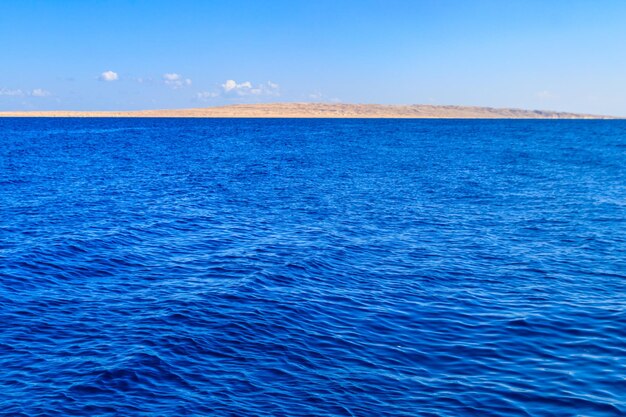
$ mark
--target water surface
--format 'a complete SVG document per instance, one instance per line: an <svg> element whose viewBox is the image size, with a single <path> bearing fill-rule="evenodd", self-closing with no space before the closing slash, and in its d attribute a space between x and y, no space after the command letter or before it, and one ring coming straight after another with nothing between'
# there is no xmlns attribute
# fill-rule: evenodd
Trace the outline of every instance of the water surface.
<svg viewBox="0 0 626 417"><path fill-rule="evenodd" d="M0 119L0 414L16 416L462 416L616 416L626 414L626 122L617 121L308 120L90 119Z"/></svg>

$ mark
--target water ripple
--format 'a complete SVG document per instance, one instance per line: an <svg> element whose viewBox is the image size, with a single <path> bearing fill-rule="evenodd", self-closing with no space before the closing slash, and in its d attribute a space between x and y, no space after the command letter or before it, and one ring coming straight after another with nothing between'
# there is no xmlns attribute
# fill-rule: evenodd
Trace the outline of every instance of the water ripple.
<svg viewBox="0 0 626 417"><path fill-rule="evenodd" d="M626 181L626 123L617 121L249 120L0 119L0 359L0 414L15 416L90 415L281 416L555 416L574 415L617 416L626 415Z"/></svg>

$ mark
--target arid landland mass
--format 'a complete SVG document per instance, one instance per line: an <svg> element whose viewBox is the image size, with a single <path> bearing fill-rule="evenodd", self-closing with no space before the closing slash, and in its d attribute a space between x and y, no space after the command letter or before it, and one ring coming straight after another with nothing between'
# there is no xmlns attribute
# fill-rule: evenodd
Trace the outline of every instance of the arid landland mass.
<svg viewBox="0 0 626 417"><path fill-rule="evenodd" d="M116 111L38 111L0 112L0 117L134 117L177 118L395 118L420 119L424 118L443 119L452 118L467 119L612 119L616 117L549 111L483 107L458 106L350 104L310 103L272 103L270 104L244 104L214 107L162 110Z"/></svg>

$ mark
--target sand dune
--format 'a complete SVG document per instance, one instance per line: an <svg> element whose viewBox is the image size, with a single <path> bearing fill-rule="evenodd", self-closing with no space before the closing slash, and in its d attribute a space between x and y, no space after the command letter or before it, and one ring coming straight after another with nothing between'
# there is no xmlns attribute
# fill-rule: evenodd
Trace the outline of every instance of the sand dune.
<svg viewBox="0 0 626 417"><path fill-rule="evenodd" d="M502 108L455 106L416 105L341 104L311 103L272 103L270 104L246 104L215 107L163 110L121 111L46 111L24 112L0 112L0 117L137 117L206 118L418 118L509 119L609 119L615 117L549 111Z"/></svg>

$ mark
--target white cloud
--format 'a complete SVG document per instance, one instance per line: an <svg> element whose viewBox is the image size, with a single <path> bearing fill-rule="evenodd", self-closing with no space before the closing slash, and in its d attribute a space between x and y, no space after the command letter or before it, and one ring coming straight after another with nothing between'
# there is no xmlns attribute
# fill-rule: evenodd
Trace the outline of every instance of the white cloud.
<svg viewBox="0 0 626 417"><path fill-rule="evenodd" d="M50 92L42 88L38 88L31 90L14 89L0 88L0 96L15 97L46 97L51 96Z"/></svg>
<svg viewBox="0 0 626 417"><path fill-rule="evenodd" d="M180 74L174 73L167 73L163 75L163 79L165 84L173 88L179 88L185 86L189 86L192 84L192 80L188 78L183 78Z"/></svg>
<svg viewBox="0 0 626 417"><path fill-rule="evenodd" d="M23 96L26 94L20 89L12 89L0 88L0 96Z"/></svg>
<svg viewBox="0 0 626 417"><path fill-rule="evenodd" d="M238 84L236 81L232 80L227 80L224 84L220 85L225 93L236 92L240 92L247 91L252 88L252 84L248 81Z"/></svg>
<svg viewBox="0 0 626 417"><path fill-rule="evenodd" d="M258 95L277 96L279 95L279 85L270 81L267 82L254 87L251 82L247 81L238 84L235 80L228 80L223 84L221 85L223 93L226 95L248 96L253 95L260 96Z"/></svg>
<svg viewBox="0 0 626 417"><path fill-rule="evenodd" d="M253 94L256 94L272 96L280 96L279 85L270 81L265 82L267 83L261 84L255 89L254 90Z"/></svg>
<svg viewBox="0 0 626 417"><path fill-rule="evenodd" d="M37 97L46 97L51 95L52 94L48 91L40 88L39 88L32 90L33 91L29 94L32 96Z"/></svg>
<svg viewBox="0 0 626 417"><path fill-rule="evenodd" d="M230 79L220 85L220 89L217 91L203 91L196 93L195 99L205 101L218 97L229 98L245 97L280 96L279 85L270 81L255 86L249 81L241 82L239 83L234 80ZM178 81L181 79L172 77L174 81ZM171 76L175 76L178 74L167 74Z"/></svg>
<svg viewBox="0 0 626 417"><path fill-rule="evenodd" d="M139 84L153 84L155 83L155 79L151 77L146 77L143 76L139 77L135 77L131 78L131 80Z"/></svg>
<svg viewBox="0 0 626 417"><path fill-rule="evenodd" d="M118 80L119 78L118 74L116 72L112 71L109 70L102 73L99 77L100 80L109 82Z"/></svg>
<svg viewBox="0 0 626 417"><path fill-rule="evenodd" d="M196 98L199 100L205 101L209 99L218 97L220 94L216 92L211 92L203 91L205 92L200 92L196 94Z"/></svg>
<svg viewBox="0 0 626 417"><path fill-rule="evenodd" d="M163 79L167 81L176 81L181 79L181 77L179 74L173 73L167 73L163 75Z"/></svg>

